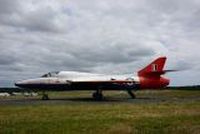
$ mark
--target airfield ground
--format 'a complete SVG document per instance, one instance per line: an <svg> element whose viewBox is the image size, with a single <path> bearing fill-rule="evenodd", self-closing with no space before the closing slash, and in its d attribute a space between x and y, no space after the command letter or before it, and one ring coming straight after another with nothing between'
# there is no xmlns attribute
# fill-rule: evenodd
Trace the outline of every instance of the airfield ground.
<svg viewBox="0 0 200 134"><path fill-rule="evenodd" d="M91 92L50 92L49 96L52 100L44 101L40 100L41 96L31 97L18 96L0 97L0 134L25 134L29 133L44 134L57 134L61 133L72 134L80 133L87 134L127 134L131 133L136 134L166 134L170 133L175 134L181 133L182 134L200 134L200 90L162 90L160 91L140 91L136 92L137 98L133 100L124 92L105 92L106 100L99 102L91 99Z"/></svg>

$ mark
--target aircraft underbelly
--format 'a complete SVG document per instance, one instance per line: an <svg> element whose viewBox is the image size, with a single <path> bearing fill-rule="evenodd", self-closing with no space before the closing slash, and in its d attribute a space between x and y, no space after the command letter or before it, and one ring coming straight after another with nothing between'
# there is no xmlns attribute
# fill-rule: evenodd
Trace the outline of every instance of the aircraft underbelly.
<svg viewBox="0 0 200 134"><path fill-rule="evenodd" d="M95 83L79 82L80 83L76 83L72 84L72 89L75 90L95 90L99 89L106 90L118 90L129 89L134 90L139 88L139 84L135 84L129 85L125 84L111 83Z"/></svg>
<svg viewBox="0 0 200 134"><path fill-rule="evenodd" d="M77 90L95 90L99 89L106 90L117 90L130 89L132 90L137 89L139 88L139 84L138 79L134 78L129 79L125 79L125 77L121 78L111 77L112 76L104 77L100 77L94 76L96 77L81 77L72 79L58 78L49 78L31 79L27 80L16 83L16 86L27 89L42 90L53 90L58 91Z"/></svg>
<svg viewBox="0 0 200 134"><path fill-rule="evenodd" d="M87 82L77 82L79 83L65 84L33 84L25 85L21 85L22 88L27 88L37 90L45 90L52 91L50 90L62 91L66 91L70 90L68 91L75 90L95 90L99 89L106 90L118 90L129 89L134 90L139 88L139 84L130 84L132 85L125 84L109 83L99 83L91 82L93 83Z"/></svg>

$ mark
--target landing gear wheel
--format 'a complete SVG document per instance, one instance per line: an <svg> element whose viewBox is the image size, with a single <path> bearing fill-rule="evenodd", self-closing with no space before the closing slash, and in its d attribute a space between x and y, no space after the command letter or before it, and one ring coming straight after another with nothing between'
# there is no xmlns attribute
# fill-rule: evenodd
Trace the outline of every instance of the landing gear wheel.
<svg viewBox="0 0 200 134"><path fill-rule="evenodd" d="M98 101L103 100L103 94L102 93L94 92L93 94L93 98Z"/></svg>
<svg viewBox="0 0 200 134"><path fill-rule="evenodd" d="M43 100L49 100L49 98L47 94L43 94L42 99Z"/></svg>

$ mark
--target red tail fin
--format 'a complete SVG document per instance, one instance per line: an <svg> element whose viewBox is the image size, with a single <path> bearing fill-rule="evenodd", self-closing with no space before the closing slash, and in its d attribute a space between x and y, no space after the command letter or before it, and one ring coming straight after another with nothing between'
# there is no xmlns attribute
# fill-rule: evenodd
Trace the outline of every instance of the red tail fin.
<svg viewBox="0 0 200 134"><path fill-rule="evenodd" d="M160 75L165 73L165 71L163 71L164 66L167 58L165 57L160 57L154 61L143 69L139 71L138 72L138 76L153 76L151 75L156 76L160 76Z"/></svg>

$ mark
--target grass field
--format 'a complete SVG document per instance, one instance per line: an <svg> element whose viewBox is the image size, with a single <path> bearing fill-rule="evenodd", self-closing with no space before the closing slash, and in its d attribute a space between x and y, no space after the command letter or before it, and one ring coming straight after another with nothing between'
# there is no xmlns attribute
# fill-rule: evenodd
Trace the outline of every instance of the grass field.
<svg viewBox="0 0 200 134"><path fill-rule="evenodd" d="M114 92L106 92L105 94L109 100L109 98L114 98L114 101L107 101L99 102L89 100L85 100L82 98L88 98L91 94L88 92L51 92L50 97L54 99L59 97L73 98L77 97L82 99L68 100L56 101L57 102L47 101L43 102L39 101L32 103L11 105L0 104L0 134L30 134L47 134L56 134L60 133L73 134L79 133L84 134L132 134L166 134L170 133L175 134L181 133L182 134L200 134L200 90L189 91L187 90L164 90L162 91L137 91L137 99L134 100L128 99L130 97L124 93ZM16 100L23 97L21 96L17 97L0 98L0 101L7 99ZM28 98L24 98L25 101Z"/></svg>

